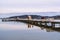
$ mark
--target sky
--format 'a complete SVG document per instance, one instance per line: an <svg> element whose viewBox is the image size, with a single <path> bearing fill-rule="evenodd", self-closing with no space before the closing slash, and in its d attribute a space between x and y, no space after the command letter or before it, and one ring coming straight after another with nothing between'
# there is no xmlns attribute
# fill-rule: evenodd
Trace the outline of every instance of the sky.
<svg viewBox="0 0 60 40"><path fill-rule="evenodd" d="M0 0L0 13L7 13L20 12L60 12L60 0Z"/></svg>

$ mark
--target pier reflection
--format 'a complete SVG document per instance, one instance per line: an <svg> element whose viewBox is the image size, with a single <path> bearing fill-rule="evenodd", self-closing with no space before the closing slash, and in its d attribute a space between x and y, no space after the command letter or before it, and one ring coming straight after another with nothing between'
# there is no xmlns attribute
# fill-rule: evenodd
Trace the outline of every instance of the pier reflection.
<svg viewBox="0 0 60 40"><path fill-rule="evenodd" d="M27 24L27 28L34 28L35 26L41 29L41 30L45 30L47 32L54 32L55 31L60 32L60 28L53 28L49 26L50 27L47 26L39 25L39 22L38 24L33 22L31 23L32 22L28 22L22 21L24 22L21 21L23 23ZM15 21L13 22L18 22L16 23L21 22L19 21ZM1 21L4 22L6 21ZM57 24L57 26L58 26L58 25Z"/></svg>
<svg viewBox="0 0 60 40"><path fill-rule="evenodd" d="M33 26L34 25L28 24L28 28L32 28Z"/></svg>
<svg viewBox="0 0 60 40"><path fill-rule="evenodd" d="M60 32L60 29L58 29L48 28L41 26L36 26L39 27L41 30L45 30L47 32L54 32L55 31ZM35 26L32 24L27 23L28 27L29 28L33 28Z"/></svg>

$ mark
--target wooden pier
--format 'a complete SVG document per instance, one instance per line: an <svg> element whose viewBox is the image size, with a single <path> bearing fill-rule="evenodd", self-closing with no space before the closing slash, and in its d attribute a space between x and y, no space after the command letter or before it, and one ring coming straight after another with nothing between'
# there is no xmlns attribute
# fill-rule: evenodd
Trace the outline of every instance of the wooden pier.
<svg viewBox="0 0 60 40"><path fill-rule="evenodd" d="M14 20L10 19L3 19L3 21L17 21L21 22L28 23L36 25L40 25L46 27L56 28L60 28L60 22L59 21L55 21L51 20L53 21L48 20L36 19L30 19L32 20L24 19L12 19ZM55 26L58 25L58 27Z"/></svg>
<svg viewBox="0 0 60 40"><path fill-rule="evenodd" d="M60 32L60 19L59 21L51 20L39 19L17 19L11 18L13 19L2 19L2 21L14 21L26 23L34 25L40 27L42 27L54 30ZM57 28L57 26L58 26L58 27Z"/></svg>
<svg viewBox="0 0 60 40"><path fill-rule="evenodd" d="M15 18L6 18L1 20L4 21L17 21L27 23L32 24L38 26L42 26L48 28L55 28L53 29L57 28L60 29L60 20L58 21L56 21L56 20L52 18L44 19L32 19L31 16L27 16L29 17L25 19L20 19L19 17Z"/></svg>

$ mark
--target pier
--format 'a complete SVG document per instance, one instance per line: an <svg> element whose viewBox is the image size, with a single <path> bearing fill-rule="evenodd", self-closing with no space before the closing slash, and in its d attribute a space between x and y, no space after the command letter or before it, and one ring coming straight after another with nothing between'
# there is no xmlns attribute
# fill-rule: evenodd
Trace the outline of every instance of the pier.
<svg viewBox="0 0 60 40"><path fill-rule="evenodd" d="M58 22L57 20L52 18L44 19L45 18L39 19L32 19L31 16L27 16L29 17L25 19L18 18L20 17L14 18L6 18L1 20L4 21L17 21L27 23L34 25L43 27L47 28L60 29L60 19Z"/></svg>

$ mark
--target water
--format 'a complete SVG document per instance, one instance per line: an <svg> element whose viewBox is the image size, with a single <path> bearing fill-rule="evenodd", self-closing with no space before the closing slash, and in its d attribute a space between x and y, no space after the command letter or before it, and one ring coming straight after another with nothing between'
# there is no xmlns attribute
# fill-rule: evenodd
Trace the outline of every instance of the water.
<svg viewBox="0 0 60 40"><path fill-rule="evenodd" d="M50 29L36 26L33 25L20 22L2 22L0 19L0 40L60 40L60 32Z"/></svg>

